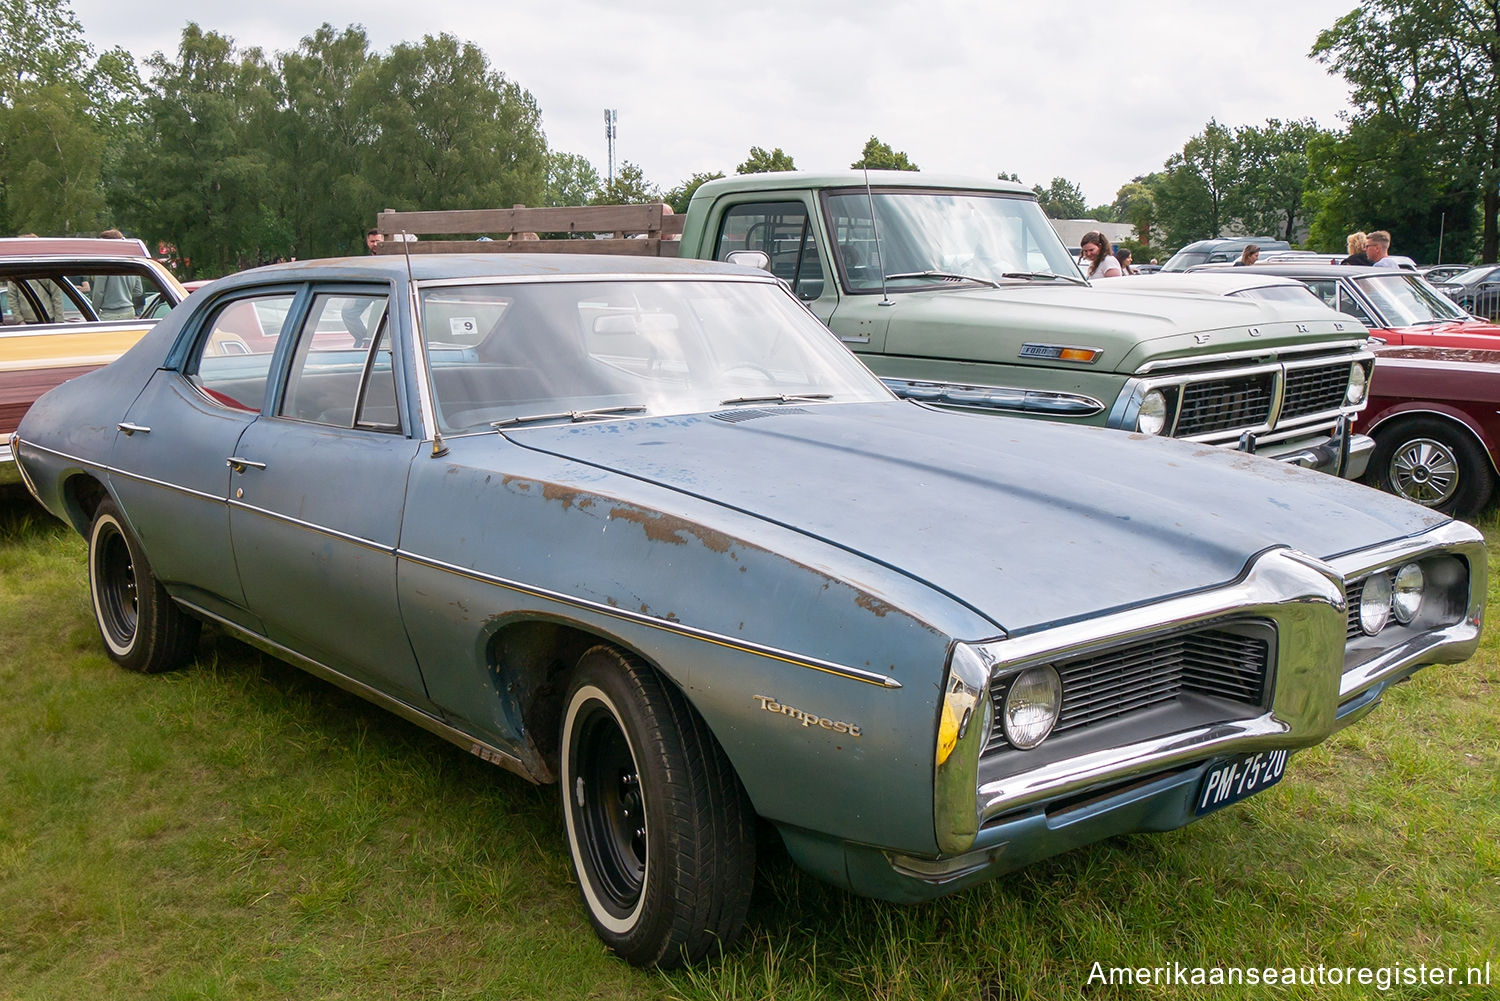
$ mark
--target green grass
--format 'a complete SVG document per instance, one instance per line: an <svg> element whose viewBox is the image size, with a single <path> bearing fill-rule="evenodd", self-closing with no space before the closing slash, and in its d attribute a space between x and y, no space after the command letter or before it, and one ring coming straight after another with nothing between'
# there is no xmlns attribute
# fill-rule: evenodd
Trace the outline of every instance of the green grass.
<svg viewBox="0 0 1500 1001"><path fill-rule="evenodd" d="M638 972L603 952L577 902L553 788L536 788L288 666L210 632L193 667L162 677L121 672L104 655L89 611L81 540L22 502L0 506L0 999L369 998L973 999L1174 997L1184 988L1090 985L1092 966L1473 966L1491 962L1495 987L1192 988L1204 997L1500 997L1500 640L1489 626L1481 652L1464 666L1431 668L1392 692L1371 717L1322 746L1296 756L1279 787L1177 832L1114 839L931 904L907 908L854 898L802 875L774 851L762 867L746 936L724 961L671 975Z"/></svg>

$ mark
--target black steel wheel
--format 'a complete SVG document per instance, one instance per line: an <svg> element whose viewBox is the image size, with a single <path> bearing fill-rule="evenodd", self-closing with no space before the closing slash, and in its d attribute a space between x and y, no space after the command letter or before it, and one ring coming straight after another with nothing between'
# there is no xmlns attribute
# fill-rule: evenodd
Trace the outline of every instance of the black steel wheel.
<svg viewBox="0 0 1500 1001"><path fill-rule="evenodd" d="M1449 421L1423 416L1383 425L1375 431L1376 447L1372 454L1366 478L1375 486L1411 501L1458 517L1469 517L1481 510L1489 500L1495 485L1495 474L1484 448L1463 428Z"/></svg>
<svg viewBox="0 0 1500 1001"><path fill-rule="evenodd" d="M152 572L141 547L130 532L113 500L104 500L96 511L89 534L88 561L90 592L97 625L111 659L128 669L148 673L165 671L180 665L191 653L198 636L200 622L184 613L170 598Z"/></svg>
<svg viewBox="0 0 1500 1001"><path fill-rule="evenodd" d="M560 776L567 837L585 908L597 933L610 948L634 965L668 968L697 961L727 945L741 931L755 874L753 815L740 783L707 727L684 698L649 667L615 649L601 646L584 653L574 673L562 718Z"/></svg>

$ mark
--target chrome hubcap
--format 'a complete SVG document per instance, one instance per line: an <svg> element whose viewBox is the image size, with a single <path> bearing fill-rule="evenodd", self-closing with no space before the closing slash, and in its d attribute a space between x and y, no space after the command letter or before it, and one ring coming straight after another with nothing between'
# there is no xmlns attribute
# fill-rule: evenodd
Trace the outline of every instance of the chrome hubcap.
<svg viewBox="0 0 1500 1001"><path fill-rule="evenodd" d="M1405 498L1426 506L1437 506L1452 498L1459 485L1459 469L1456 456L1444 443L1428 438L1420 438L1404 443L1393 456L1390 467L1390 479L1397 492Z"/></svg>

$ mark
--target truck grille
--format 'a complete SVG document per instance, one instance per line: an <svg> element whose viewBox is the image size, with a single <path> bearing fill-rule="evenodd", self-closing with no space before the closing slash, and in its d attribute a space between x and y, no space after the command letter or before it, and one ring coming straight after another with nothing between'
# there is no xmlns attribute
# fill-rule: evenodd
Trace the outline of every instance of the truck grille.
<svg viewBox="0 0 1500 1001"><path fill-rule="evenodd" d="M1286 385L1281 413L1282 420L1340 409L1344 402L1349 383L1350 367L1347 362L1336 365L1313 368L1291 369L1286 373Z"/></svg>
<svg viewBox="0 0 1500 1001"><path fill-rule="evenodd" d="M1249 705L1259 705L1265 697L1271 645L1265 637L1217 628L1196 631L1163 635L1098 654L1056 662L1063 688L1063 708L1053 734L1080 728L1171 702L1187 691ZM1009 747L1002 728L997 724L986 751ZM997 718L1003 710L1005 685L992 687L992 698Z"/></svg>
<svg viewBox="0 0 1500 1001"><path fill-rule="evenodd" d="M1251 376L1192 382L1184 386L1181 413L1175 432L1176 437L1188 437L1240 428L1249 428L1265 424L1269 418L1275 377L1271 372Z"/></svg>

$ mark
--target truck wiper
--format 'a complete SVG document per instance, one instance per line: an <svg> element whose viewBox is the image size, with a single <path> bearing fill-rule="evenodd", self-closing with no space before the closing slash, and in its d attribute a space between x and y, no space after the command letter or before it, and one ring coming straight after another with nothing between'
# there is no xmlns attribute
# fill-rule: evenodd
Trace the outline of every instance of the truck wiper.
<svg viewBox="0 0 1500 1001"><path fill-rule="evenodd" d="M831 399L832 394L826 393L818 393L816 394L782 394L759 396L744 396L732 398L721 401L720 406L756 403L774 402L780 404Z"/></svg>
<svg viewBox="0 0 1500 1001"><path fill-rule="evenodd" d="M1049 272L1005 272L1000 276L1004 278L1034 280L1059 280L1079 285L1087 285L1087 282L1080 278Z"/></svg>
<svg viewBox="0 0 1500 1001"><path fill-rule="evenodd" d="M491 422L490 426L496 430L525 423L567 419L573 422L578 422L621 414L643 412L648 408L644 405L626 405L613 407L519 416Z"/></svg>
<svg viewBox="0 0 1500 1001"><path fill-rule="evenodd" d="M951 272L935 270L926 270L926 271L902 273L884 276L887 281L900 279L923 278L940 279L975 282L999 289L999 284L991 279Z"/></svg>

